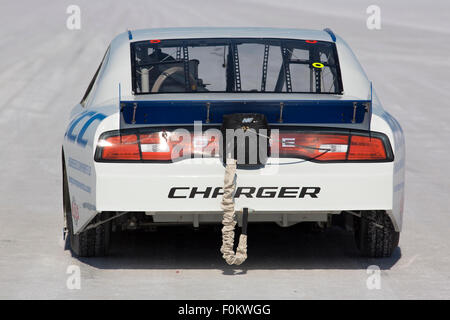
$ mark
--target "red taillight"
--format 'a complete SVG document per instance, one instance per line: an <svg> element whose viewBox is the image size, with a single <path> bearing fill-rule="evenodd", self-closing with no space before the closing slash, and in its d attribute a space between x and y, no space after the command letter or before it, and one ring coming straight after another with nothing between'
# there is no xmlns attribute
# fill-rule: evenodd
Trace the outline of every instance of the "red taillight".
<svg viewBox="0 0 450 320"><path fill-rule="evenodd" d="M382 160L386 159L386 152L383 141L379 138L363 136L359 136L353 135L351 138L350 151L349 149L348 160Z"/></svg>
<svg viewBox="0 0 450 320"><path fill-rule="evenodd" d="M280 132L279 139L275 138L273 142L278 141L279 151L280 157L289 157L309 159L320 161L343 161L347 160L356 161L375 161L386 160L387 156L385 146L383 142L380 138L367 136L340 134L312 133L304 132Z"/></svg>
<svg viewBox="0 0 450 320"><path fill-rule="evenodd" d="M348 135L340 135L316 133L293 133L285 132L287 133L280 132L279 149L280 156L287 157L297 157L309 159L316 159L321 161L340 160L345 160L348 148L348 142L349 138Z"/></svg>
<svg viewBox="0 0 450 320"><path fill-rule="evenodd" d="M163 132L156 132L158 133L144 134L140 134L140 140L142 155L142 160L171 160L171 156L172 146L167 136L167 133Z"/></svg>
<svg viewBox="0 0 450 320"><path fill-rule="evenodd" d="M392 152L387 153L390 148L386 146L384 140L380 138L380 134L373 136L360 135L356 134L297 131L281 131L273 130L271 136L271 157L296 158L318 161L379 161L392 160ZM172 161L182 158L188 158L192 156L215 157L219 156L220 139L213 135L195 135L191 133L181 134L175 132L162 131L150 133L125 134L114 136L110 136L100 139L96 156L96 160L115 161Z"/></svg>
<svg viewBox="0 0 450 320"><path fill-rule="evenodd" d="M105 139L101 141L102 151L101 158L107 160L140 160L140 155L138 142L136 134L131 135L117 136L110 137Z"/></svg>
<svg viewBox="0 0 450 320"><path fill-rule="evenodd" d="M100 140L98 145L99 149L97 160L139 160L162 161L172 161L177 159L193 155L208 156L218 156L218 151L219 145L218 140L213 136L200 135L198 137L188 133L187 135L179 134L172 132L163 131L151 133L139 134L139 139L137 134L127 134L119 136L112 136Z"/></svg>

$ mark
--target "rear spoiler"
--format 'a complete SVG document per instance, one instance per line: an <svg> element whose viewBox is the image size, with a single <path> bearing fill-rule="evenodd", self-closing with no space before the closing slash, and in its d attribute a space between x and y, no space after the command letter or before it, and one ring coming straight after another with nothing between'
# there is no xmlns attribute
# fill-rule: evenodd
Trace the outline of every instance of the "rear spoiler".
<svg viewBox="0 0 450 320"><path fill-rule="evenodd" d="M214 100L204 101L194 100L185 101L175 100L167 101L147 100L145 101L120 101L120 128L123 129L141 126L179 126L193 125L194 121L200 121L204 124L220 125L224 114L239 113L259 113L264 114L270 124L285 125L323 126L364 130L370 131L370 125L372 110L371 100L284 100L277 101L271 100Z"/></svg>

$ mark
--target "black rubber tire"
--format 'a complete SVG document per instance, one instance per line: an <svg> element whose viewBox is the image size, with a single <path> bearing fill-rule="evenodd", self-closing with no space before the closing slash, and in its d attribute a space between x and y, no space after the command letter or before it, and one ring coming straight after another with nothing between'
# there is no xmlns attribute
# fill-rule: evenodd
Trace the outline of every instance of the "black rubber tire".
<svg viewBox="0 0 450 320"><path fill-rule="evenodd" d="M66 221L67 235L67 240L70 244L71 251L75 256L82 257L98 257L107 255L109 250L111 225L110 222L105 223L96 227L74 235L73 230L73 226L71 210L70 194L69 193L67 177L64 162L64 155L63 158L63 204Z"/></svg>
<svg viewBox="0 0 450 320"><path fill-rule="evenodd" d="M368 211L361 213L361 218L354 218L355 239L357 247L364 256L374 258L390 257L399 244L399 232L396 232L389 216L383 211Z"/></svg>

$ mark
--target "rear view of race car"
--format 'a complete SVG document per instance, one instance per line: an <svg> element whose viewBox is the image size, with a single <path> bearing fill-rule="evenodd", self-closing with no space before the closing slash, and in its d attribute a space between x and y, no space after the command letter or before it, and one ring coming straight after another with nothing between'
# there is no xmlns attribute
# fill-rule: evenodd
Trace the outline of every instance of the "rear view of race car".
<svg viewBox="0 0 450 320"><path fill-rule="evenodd" d="M323 229L338 223L354 232L357 246L365 256L389 257L397 246L402 223L404 183L404 137L399 123L383 109L362 69L348 45L331 31L245 28L185 28L129 31L116 37L112 42L83 99L72 111L63 144L63 181L64 207L67 230L73 252L80 256L99 256L107 253L111 231L152 227L162 224L189 224L193 226L224 223L221 252L228 263L242 263L246 256L247 223L276 223L284 228L303 222L315 223ZM234 230L236 223L243 228L237 253L233 251Z"/></svg>

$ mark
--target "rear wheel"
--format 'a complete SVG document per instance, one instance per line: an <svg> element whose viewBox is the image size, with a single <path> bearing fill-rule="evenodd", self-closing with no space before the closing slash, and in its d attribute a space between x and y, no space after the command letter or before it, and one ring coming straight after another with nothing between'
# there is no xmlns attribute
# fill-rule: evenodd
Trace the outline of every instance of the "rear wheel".
<svg viewBox="0 0 450 320"><path fill-rule="evenodd" d="M107 254L109 249L111 225L110 222L105 223L93 228L77 234L74 234L73 229L73 223L71 209L71 204L66 171L63 160L63 199L64 213L66 222L67 234L67 240L70 244L71 251L77 256L82 257L86 257L103 256Z"/></svg>
<svg viewBox="0 0 450 320"><path fill-rule="evenodd" d="M362 212L360 218L354 218L355 239L357 246L363 255L375 258L386 257L390 257L395 249L397 248L399 241L399 232L396 232L389 216L383 211L370 211L366 212Z"/></svg>

